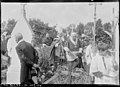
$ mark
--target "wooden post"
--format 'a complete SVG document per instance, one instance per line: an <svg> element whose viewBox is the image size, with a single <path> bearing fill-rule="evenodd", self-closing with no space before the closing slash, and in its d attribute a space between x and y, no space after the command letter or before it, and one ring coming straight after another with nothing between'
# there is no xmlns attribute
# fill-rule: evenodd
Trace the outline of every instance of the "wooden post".
<svg viewBox="0 0 120 87"><path fill-rule="evenodd" d="M115 46L115 29L114 16L114 7L113 10L113 15L112 28L112 49L114 52Z"/></svg>
<svg viewBox="0 0 120 87"><path fill-rule="evenodd" d="M88 4L90 5L94 5L94 27L93 31L94 39L94 46L93 44L94 47L93 48L94 52L93 50L94 53L92 54L95 54L95 48L96 50L95 43L95 35L96 23L96 18L97 20L96 15L96 11L97 7L96 9L97 5L103 5L100 3L101 4L97 4L96 2L93 4Z"/></svg>
<svg viewBox="0 0 120 87"><path fill-rule="evenodd" d="M26 13L25 6L28 4L22 4L23 8L22 7L23 17L27 18L26 17Z"/></svg>

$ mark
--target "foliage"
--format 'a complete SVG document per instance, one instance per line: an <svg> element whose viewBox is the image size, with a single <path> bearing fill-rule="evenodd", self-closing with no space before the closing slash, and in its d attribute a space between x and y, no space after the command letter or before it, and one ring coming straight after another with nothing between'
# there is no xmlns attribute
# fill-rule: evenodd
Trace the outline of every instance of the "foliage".
<svg viewBox="0 0 120 87"><path fill-rule="evenodd" d="M66 29L68 35L70 35L72 31L72 29L76 28L75 27L75 25L74 24L70 24Z"/></svg>
<svg viewBox="0 0 120 87"><path fill-rule="evenodd" d="M1 23L1 29L2 27L1 32L1 33L6 32L4 31L8 32L8 35L10 35L15 26L17 22L17 21L14 20L16 19L10 19L6 22L7 21L3 21L3 23Z"/></svg>
<svg viewBox="0 0 120 87"><path fill-rule="evenodd" d="M81 34L84 33L84 24L83 23L79 23L79 25L77 25L76 30L76 31L79 36L83 35Z"/></svg>
<svg viewBox="0 0 120 87"><path fill-rule="evenodd" d="M45 38L46 33L50 33L53 38L55 38L57 34L57 31L55 30L56 26L50 27L49 28L48 23L45 23L43 22L39 19L31 19L30 18L29 23L34 33L33 39L33 43L36 45L38 45L42 44L43 40L44 36Z"/></svg>
<svg viewBox="0 0 120 87"><path fill-rule="evenodd" d="M98 34L101 28L103 30L102 20L100 19L99 18L96 22L96 24L95 33Z"/></svg>
<svg viewBox="0 0 120 87"><path fill-rule="evenodd" d="M57 35L57 30L56 32L55 27L53 27L48 33L50 34L52 38L55 38Z"/></svg>
<svg viewBox="0 0 120 87"><path fill-rule="evenodd" d="M66 29L62 29L62 33L66 34L67 33Z"/></svg>
<svg viewBox="0 0 120 87"><path fill-rule="evenodd" d="M67 30L66 29L62 29L61 37L64 37L65 41L67 37Z"/></svg>
<svg viewBox="0 0 120 87"><path fill-rule="evenodd" d="M85 35L90 36L90 38L93 34L93 30L94 24L93 22L88 22L85 26L84 31Z"/></svg>
<svg viewBox="0 0 120 87"><path fill-rule="evenodd" d="M7 25L7 22L5 21L4 20L1 24L1 33L3 33Z"/></svg>
<svg viewBox="0 0 120 87"><path fill-rule="evenodd" d="M92 79L90 75L89 75L84 71L81 69L74 68L76 69L72 70L72 74L71 78L72 80L71 84L91 84ZM58 71L64 71L64 73L62 72L57 72L59 73L58 77L57 77L51 81L51 84L67 84L68 82L68 70L64 70L66 69L63 67L61 67L61 69L60 67ZM74 75L73 76L73 74L74 74Z"/></svg>

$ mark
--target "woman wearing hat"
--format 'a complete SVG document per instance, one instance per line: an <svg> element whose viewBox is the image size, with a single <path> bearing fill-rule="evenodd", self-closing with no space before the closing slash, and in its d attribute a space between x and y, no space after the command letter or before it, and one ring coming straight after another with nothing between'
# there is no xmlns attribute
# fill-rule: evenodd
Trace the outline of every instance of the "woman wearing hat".
<svg viewBox="0 0 120 87"><path fill-rule="evenodd" d="M90 71L90 72L95 78L95 82L93 83L98 84L116 84L115 81L116 75L118 68L117 64L111 52L109 52L109 50L111 47L111 42L112 42L111 38L108 34L103 31L100 31L98 35L95 36L95 39L98 51L94 57L93 58L91 62Z"/></svg>

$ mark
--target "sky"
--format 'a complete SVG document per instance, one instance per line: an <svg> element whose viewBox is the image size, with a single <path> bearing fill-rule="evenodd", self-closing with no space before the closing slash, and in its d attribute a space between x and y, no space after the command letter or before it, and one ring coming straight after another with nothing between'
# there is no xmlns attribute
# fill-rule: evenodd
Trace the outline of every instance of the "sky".
<svg viewBox="0 0 120 87"><path fill-rule="evenodd" d="M27 19L32 18L40 18L43 22L47 23L51 26L58 24L56 25L59 27L65 28L66 27L70 24L74 24L78 25L81 21L84 24L88 23L86 22L94 21L94 7L92 4L90 7L89 3L81 2L82 3L78 2L80 3L27 3L26 8L26 13ZM113 18L113 8L115 8L115 16L117 16L119 11L119 3L117 2L103 2L102 5L97 5L97 19L101 18L102 19L102 23L111 22ZM21 3L1 3L1 19L2 21L14 18L15 20L19 20L21 16L21 10L22 6ZM96 4L100 4L100 1L99 3Z"/></svg>

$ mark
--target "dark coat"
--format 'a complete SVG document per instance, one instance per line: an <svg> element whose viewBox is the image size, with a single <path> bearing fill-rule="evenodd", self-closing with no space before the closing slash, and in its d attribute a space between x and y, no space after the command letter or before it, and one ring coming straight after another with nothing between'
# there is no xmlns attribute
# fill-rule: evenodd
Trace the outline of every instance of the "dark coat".
<svg viewBox="0 0 120 87"><path fill-rule="evenodd" d="M21 70L20 74L21 72L20 77L20 82L23 83L27 81L31 78L30 76L30 72L32 69L33 64L38 62L35 60L37 60L35 56L36 55L35 51L36 52L35 50L30 43L23 41L22 41L17 45L16 50L18 55L21 63Z"/></svg>
<svg viewBox="0 0 120 87"><path fill-rule="evenodd" d="M7 40L3 39L5 40L1 41L1 53L4 55L6 53L7 49Z"/></svg>
<svg viewBox="0 0 120 87"><path fill-rule="evenodd" d="M82 42L78 39L77 45L76 46L72 43L70 39L69 39L66 45L67 45L67 46L70 50L71 51L79 51L79 48L82 48ZM72 62L75 62L71 65L74 67L76 66L77 62L79 63L78 66L80 68L85 68L83 67L82 58L82 53L78 53L77 55L78 57L79 58L74 61Z"/></svg>

